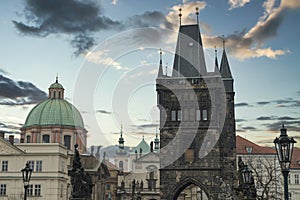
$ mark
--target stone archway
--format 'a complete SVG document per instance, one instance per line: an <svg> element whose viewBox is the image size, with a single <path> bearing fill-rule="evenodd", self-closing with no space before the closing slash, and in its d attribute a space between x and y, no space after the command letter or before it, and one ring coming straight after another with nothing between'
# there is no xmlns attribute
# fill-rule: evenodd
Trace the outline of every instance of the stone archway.
<svg viewBox="0 0 300 200"><path fill-rule="evenodd" d="M174 188L173 188L168 196L168 197L172 197L170 199L176 200L177 199L181 199L179 198L181 195L182 191L183 191L187 188L193 186L200 188L201 194L203 196L203 200L209 199L209 195L207 189L204 184L203 184L198 180L194 178L190 177L188 177L176 184Z"/></svg>

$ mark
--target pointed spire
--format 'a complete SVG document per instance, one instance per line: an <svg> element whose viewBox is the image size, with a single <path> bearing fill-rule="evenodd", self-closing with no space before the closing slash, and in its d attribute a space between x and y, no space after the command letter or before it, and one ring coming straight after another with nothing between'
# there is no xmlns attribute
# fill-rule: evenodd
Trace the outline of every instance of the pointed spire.
<svg viewBox="0 0 300 200"><path fill-rule="evenodd" d="M56 83L58 83L58 72L56 78Z"/></svg>
<svg viewBox="0 0 300 200"><path fill-rule="evenodd" d="M196 12L197 20L197 24L199 24L199 9L200 8L196 7Z"/></svg>
<svg viewBox="0 0 300 200"><path fill-rule="evenodd" d="M217 50L215 45L215 66L214 73L219 73L219 68L217 56Z"/></svg>
<svg viewBox="0 0 300 200"><path fill-rule="evenodd" d="M160 60L159 64L158 77L163 77L163 72L162 59L162 51L160 48Z"/></svg>
<svg viewBox="0 0 300 200"><path fill-rule="evenodd" d="M119 142L119 149L124 149L124 141L125 143L123 136L122 126L121 124L121 128Z"/></svg>
<svg viewBox="0 0 300 200"><path fill-rule="evenodd" d="M220 71L222 78L231 78L232 80L232 76L230 68L228 61L227 56L225 49L225 40L223 37L223 53L221 61Z"/></svg>
<svg viewBox="0 0 300 200"><path fill-rule="evenodd" d="M157 150L159 149L159 141L158 137L157 126L156 129L156 138L154 140L154 149Z"/></svg>
<svg viewBox="0 0 300 200"><path fill-rule="evenodd" d="M182 9L180 7L179 10L179 23L181 27L181 22L182 12L181 14Z"/></svg>

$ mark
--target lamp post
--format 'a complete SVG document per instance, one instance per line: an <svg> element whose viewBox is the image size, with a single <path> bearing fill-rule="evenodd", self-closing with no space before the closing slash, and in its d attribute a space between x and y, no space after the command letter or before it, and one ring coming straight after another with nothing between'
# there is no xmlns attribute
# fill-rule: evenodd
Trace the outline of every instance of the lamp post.
<svg viewBox="0 0 300 200"><path fill-rule="evenodd" d="M250 193L249 195L250 191L250 182L252 178L252 172L253 171L249 170L248 165L245 165L243 170L242 173L243 182L246 190L247 200L249 199Z"/></svg>
<svg viewBox="0 0 300 200"><path fill-rule="evenodd" d="M284 179L284 199L287 200L288 200L288 174L290 169L290 165L293 151L294 143L296 143L296 141L294 141L293 137L288 137L287 133L287 129L282 124L281 132L279 138L276 137L274 141L275 146L277 154L281 169Z"/></svg>
<svg viewBox="0 0 300 200"><path fill-rule="evenodd" d="M24 200L28 199L27 198L27 191L29 184L31 178L32 170L29 165L29 162L27 162L25 168L21 170L23 179L25 193L24 194Z"/></svg>

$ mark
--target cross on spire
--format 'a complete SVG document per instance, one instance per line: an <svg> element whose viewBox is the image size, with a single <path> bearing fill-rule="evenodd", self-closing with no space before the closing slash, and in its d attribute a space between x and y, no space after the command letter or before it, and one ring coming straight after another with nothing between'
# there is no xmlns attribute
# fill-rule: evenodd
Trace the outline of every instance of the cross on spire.
<svg viewBox="0 0 300 200"><path fill-rule="evenodd" d="M181 27L181 22L182 12L181 14L182 9L180 7L179 10L179 18L180 25Z"/></svg>
<svg viewBox="0 0 300 200"><path fill-rule="evenodd" d="M199 17L198 19L199 13L199 9L200 8L196 7L196 12L197 20L197 24L199 24Z"/></svg>

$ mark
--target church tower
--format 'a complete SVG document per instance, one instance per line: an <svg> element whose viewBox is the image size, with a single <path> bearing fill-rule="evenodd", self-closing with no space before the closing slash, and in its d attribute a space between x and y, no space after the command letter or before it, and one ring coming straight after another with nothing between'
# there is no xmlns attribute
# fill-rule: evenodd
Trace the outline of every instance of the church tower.
<svg viewBox="0 0 300 200"><path fill-rule="evenodd" d="M198 23L190 25L182 25L180 24L175 56L173 66L173 71L171 76L164 75L162 71L161 56L160 57L159 72L156 80L157 102L160 112L160 175L161 199L173 200L178 198L184 190L192 185L198 187L202 196L206 196L207 199L220 199L227 197L233 197L236 178L236 153L234 103L233 79L231 73L224 45L222 58L219 71L217 60L216 60L214 72L207 72L201 35ZM197 23L198 21L198 9L197 11Z"/></svg>

